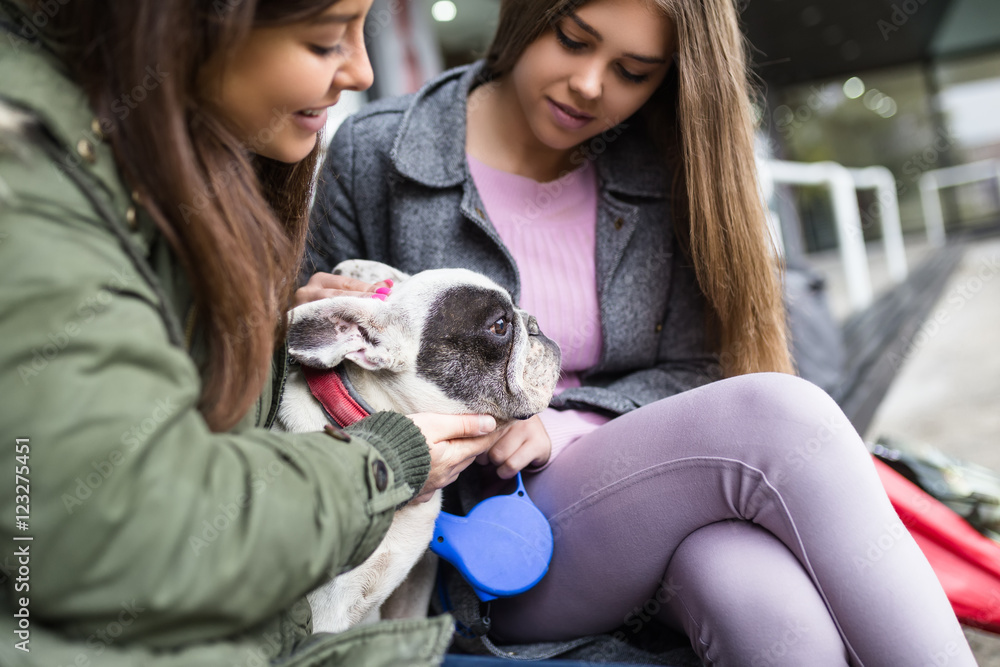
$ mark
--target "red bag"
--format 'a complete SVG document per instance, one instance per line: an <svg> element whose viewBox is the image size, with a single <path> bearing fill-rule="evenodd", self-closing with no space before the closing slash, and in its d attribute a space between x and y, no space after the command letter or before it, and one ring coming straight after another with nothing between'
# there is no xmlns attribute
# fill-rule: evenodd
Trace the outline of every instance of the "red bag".
<svg viewBox="0 0 1000 667"><path fill-rule="evenodd" d="M1000 634L1000 546L971 527L964 519L884 463L875 458L876 469L893 506L935 571L960 622L972 627Z"/></svg>

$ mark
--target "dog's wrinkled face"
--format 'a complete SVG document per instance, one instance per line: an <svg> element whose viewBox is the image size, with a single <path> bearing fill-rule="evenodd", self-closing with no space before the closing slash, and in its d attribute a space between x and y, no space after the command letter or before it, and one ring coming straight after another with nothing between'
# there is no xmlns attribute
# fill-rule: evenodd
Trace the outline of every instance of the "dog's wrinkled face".
<svg viewBox="0 0 1000 667"><path fill-rule="evenodd" d="M292 311L288 337L290 355L307 366L330 368L346 360L371 373L361 375L359 388L367 399L374 393L373 405L402 411L473 412L493 415L500 421L527 418L547 407L559 375L559 347L541 333L533 316L515 307L508 292L482 275L462 269L430 270L408 277L378 263L353 261L338 266L339 272L371 282L391 277L396 281L387 300L339 297L303 305ZM356 373L351 378L359 385Z"/></svg>

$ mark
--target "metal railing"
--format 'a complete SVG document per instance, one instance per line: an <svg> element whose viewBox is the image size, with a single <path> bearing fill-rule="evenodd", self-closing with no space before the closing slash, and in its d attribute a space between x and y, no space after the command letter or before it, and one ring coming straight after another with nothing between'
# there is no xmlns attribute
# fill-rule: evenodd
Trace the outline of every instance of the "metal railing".
<svg viewBox="0 0 1000 667"><path fill-rule="evenodd" d="M759 166L761 179L765 184L782 183L796 185L813 185L826 186L831 195L838 242L838 249L844 270L848 299L853 310L865 309L873 301L873 293L859 207L857 199L855 178L847 168L835 162L802 163L778 160L762 160ZM883 218L883 226L887 225Z"/></svg>
<svg viewBox="0 0 1000 667"><path fill-rule="evenodd" d="M981 181L996 179L1000 191L1000 160L985 160L977 162L965 164L928 171L921 176L919 185L924 216L929 240L935 245L944 245L945 239L944 218L941 203L940 192L943 188L969 184Z"/></svg>
<svg viewBox="0 0 1000 667"><path fill-rule="evenodd" d="M903 241L896 179L886 167L876 166L860 169L849 169L836 162L808 163L763 159L758 162L762 191L773 192L774 183L825 186L830 193L838 242L838 250L845 275L847 295L852 311L862 310L872 303L873 293L857 191L875 189L887 267L890 279L896 283L902 282L908 275L907 259ZM1000 160L986 160L924 172L919 182L927 239L932 246L939 247L945 244L945 231L940 192L944 188L995 179L1000 193ZM771 230L779 249L783 249L781 227L774 212L769 210Z"/></svg>

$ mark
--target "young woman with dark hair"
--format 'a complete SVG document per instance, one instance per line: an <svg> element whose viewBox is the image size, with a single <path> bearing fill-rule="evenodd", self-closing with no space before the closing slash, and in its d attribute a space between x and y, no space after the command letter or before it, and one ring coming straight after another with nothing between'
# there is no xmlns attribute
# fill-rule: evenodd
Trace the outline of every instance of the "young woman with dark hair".
<svg viewBox="0 0 1000 667"><path fill-rule="evenodd" d="M755 174L752 114L743 39L732 0L502 0L497 33L484 61L441 75L413 96L374 103L345 122L333 140L313 218L310 278L303 295L338 283L323 272L342 259L364 256L411 272L442 266L475 268L506 286L563 350L564 374L550 411L510 427L485 456L504 478L526 469L526 487L553 527L556 550L548 573L532 591L492 603L492 640L511 644L560 641L656 621L685 632L705 665L921 665L945 656L951 665L975 663L935 574L893 511L861 439L834 402L820 389L792 375L780 291L780 270L769 242ZM520 645L518 656L538 654Z"/></svg>
<svg viewBox="0 0 1000 667"><path fill-rule="evenodd" d="M136 0L121 3L0 0L0 395L0 429L10 440L0 504L9 520L3 526L0 665L250 665L280 659L282 665L437 665L452 630L447 618L383 626L337 636L309 634L307 591L366 559L386 532L396 505L443 486L495 440L491 417L377 414L342 432L290 435L269 432L285 376L283 330L301 258L320 129L342 90L361 90L372 84L362 31L371 0Z"/></svg>

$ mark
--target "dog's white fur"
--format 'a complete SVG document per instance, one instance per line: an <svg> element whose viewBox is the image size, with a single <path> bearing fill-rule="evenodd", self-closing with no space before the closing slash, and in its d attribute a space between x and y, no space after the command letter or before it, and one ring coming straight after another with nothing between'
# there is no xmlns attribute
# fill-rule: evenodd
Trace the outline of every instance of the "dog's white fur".
<svg viewBox="0 0 1000 667"><path fill-rule="evenodd" d="M305 304L291 311L290 330L299 322L319 318L338 335L334 343L295 350L290 342L290 354L313 367L333 367L345 359L354 363L345 365L345 373L356 390L375 411L390 410L407 414L426 412L457 414L471 412L469 407L447 396L441 389L416 374L420 340L413 335L422 331L428 314L427 298L457 283L506 292L482 275L459 269L425 272L411 277L381 263L356 260L339 264L334 272L371 282L393 278L392 300L396 310L387 315L387 305L380 300L343 297ZM409 504L398 510L384 539L365 562L308 594L313 613L314 632L339 632L356 625L385 618L424 617L433 587L436 558L428 549L440 507L440 491L429 502ZM326 415L297 369L289 374L276 425L276 429L303 433L320 430L327 424ZM534 413L546 407L558 374L558 361L553 368L535 369L526 366L532 344L526 335L527 317L518 318L521 329L524 353L516 354L507 368L508 381L527 390ZM377 331L376 337L359 330L358 322L365 322Z"/></svg>

